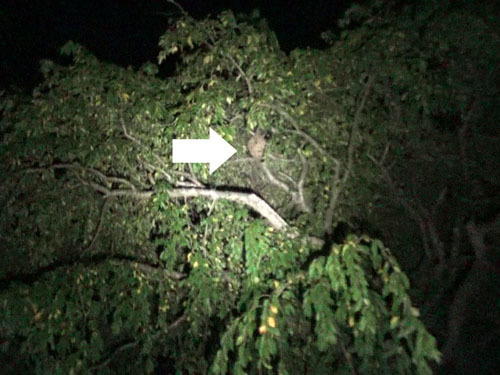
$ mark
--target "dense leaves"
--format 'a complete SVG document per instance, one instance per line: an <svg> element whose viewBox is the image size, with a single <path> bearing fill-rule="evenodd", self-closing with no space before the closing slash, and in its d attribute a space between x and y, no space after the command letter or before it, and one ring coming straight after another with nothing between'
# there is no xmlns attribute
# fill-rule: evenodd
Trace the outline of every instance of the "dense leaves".
<svg viewBox="0 0 500 375"><path fill-rule="evenodd" d="M408 164L441 157L440 150L426 135L442 132L444 150L449 147L448 134L433 126L437 111L466 114L475 92L461 75L451 44L459 42L453 36L439 41L430 33L461 20L475 23L478 29L489 26L458 12L422 31L421 26L436 16L432 11L414 17L410 8L400 12L375 2L371 8L353 7L341 22L345 29L339 34L323 34L330 47L324 50L294 50L288 56L280 50L278 40L257 13L237 18L230 10L210 19L196 20L185 14L160 38L159 64L169 55L178 56L177 74L164 80L156 77L157 66L149 62L136 72L100 62L81 46L68 42L60 51L74 58L68 68L42 61L45 80L28 101L16 95L2 96L1 189L0 241L3 245L1 275L0 349L8 371L60 374L95 373L130 373L299 374L329 374L431 373L430 363L439 359L435 341L423 325L409 295L409 280L387 247L367 235L336 237L334 229L344 221L352 231L371 220L373 228L387 230L386 238L398 245L396 223L384 219L395 203L415 214L405 189ZM238 154L211 176L206 165L171 164L173 138L207 138L209 125L237 148ZM221 191L260 197L288 224L279 228L252 210L245 198L229 199ZM247 155L247 140L258 131L268 140L262 161ZM423 188L421 196L438 196L440 185ZM391 164L402 187L394 185L387 163ZM464 165L452 161L449 179ZM461 46L479 53L471 40ZM489 79L496 73L477 66ZM387 190L399 197L391 203ZM193 191L212 192L199 197ZM443 73L443 64L454 65Z"/></svg>

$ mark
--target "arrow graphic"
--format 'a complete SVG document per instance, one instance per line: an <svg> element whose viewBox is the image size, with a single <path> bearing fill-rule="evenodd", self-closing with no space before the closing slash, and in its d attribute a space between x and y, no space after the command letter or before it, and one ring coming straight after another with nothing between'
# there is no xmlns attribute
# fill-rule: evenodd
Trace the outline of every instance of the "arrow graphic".
<svg viewBox="0 0 500 375"><path fill-rule="evenodd" d="M216 170L238 150L233 147L211 128L210 129L209 139L173 139L172 158L174 163L210 163L209 173L212 174Z"/></svg>

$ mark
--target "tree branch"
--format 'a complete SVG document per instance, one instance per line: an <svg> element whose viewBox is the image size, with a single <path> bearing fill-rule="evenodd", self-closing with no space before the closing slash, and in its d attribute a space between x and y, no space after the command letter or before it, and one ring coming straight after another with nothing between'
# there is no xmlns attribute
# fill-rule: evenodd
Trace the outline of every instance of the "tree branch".
<svg viewBox="0 0 500 375"><path fill-rule="evenodd" d="M232 191L193 187L175 187L166 191L170 197L175 199L180 198L206 197L215 201L222 199L242 204L251 208L263 217L277 230L284 230L289 227L286 221L265 201L255 193L247 193ZM121 197L127 197L142 200L151 198L155 194L155 190L139 190L130 183L131 189L115 189L109 188L93 181L87 181L79 175L76 175L82 184L91 188L104 196L104 198ZM64 168L78 170L87 170L90 168L85 168L72 164L58 164L42 168L37 168L37 171L44 171L51 168ZM321 239L311 237L307 240L316 246L322 246L323 242ZM99 175L105 181L109 180L102 172L92 169L93 174ZM289 234L290 238L296 238L297 234Z"/></svg>
<svg viewBox="0 0 500 375"><path fill-rule="evenodd" d="M81 252L81 256L86 252L90 250L93 247L102 227L102 222L104 215L105 209L109 200L110 199L105 199L102 204L100 210L100 212L96 227L93 235L90 242L89 243Z"/></svg>
<svg viewBox="0 0 500 375"><path fill-rule="evenodd" d="M166 178L169 183L174 183L173 179L166 171L168 168L162 159L153 150L152 154L153 156L156 160L161 166L162 167L157 167L153 165L152 165L154 168L159 170ZM121 121L122 125L122 129L125 137L130 140L141 148L143 149L147 149L149 148L145 147L141 141L133 136L128 132L124 121L122 117Z"/></svg>
<svg viewBox="0 0 500 375"><path fill-rule="evenodd" d="M288 225L284 219L265 201L254 193L246 193L230 191L223 191L210 189L188 188L174 188L168 191L169 196L173 198L205 197L215 200L223 199L246 205L253 209L262 216L267 219L272 226L279 231L285 229Z"/></svg>
<svg viewBox="0 0 500 375"><path fill-rule="evenodd" d="M333 183L331 187L331 195L328 207L325 214L324 226L326 234L331 234L333 231L332 222L338 198L344 189L351 172L353 164L353 159L354 147L356 143L354 140L357 135L360 122L360 117L365 105L375 79L375 75L371 75L367 82L361 102L358 107L355 114L352 129L349 138L347 154L347 163L341 180L339 182L339 168L337 168L334 176Z"/></svg>
<svg viewBox="0 0 500 375"><path fill-rule="evenodd" d="M296 119L280 106L276 104L272 105L265 103L258 103L263 107L273 110L279 114L287 119L293 126L294 130L286 130L289 132L298 134L302 137L315 148L324 156L335 164L339 166L340 162L329 154L315 139L306 132L300 129L300 127Z"/></svg>
<svg viewBox="0 0 500 375"><path fill-rule="evenodd" d="M180 11L185 17L189 17L189 15L180 4L173 0L167 0L168 3L170 3L180 10Z"/></svg>
<svg viewBox="0 0 500 375"><path fill-rule="evenodd" d="M93 372L99 370L101 370L109 364L117 354L124 351L128 349L134 348L140 343L136 340L134 340L123 344L119 346L103 360L95 365L88 368L88 372ZM177 319L167 327L167 330L171 330L174 329L181 324L186 321L186 317L183 315ZM155 339L159 337L162 332L158 331L151 336Z"/></svg>
<svg viewBox="0 0 500 375"><path fill-rule="evenodd" d="M253 93L253 88L250 80L239 64L236 62L232 56L224 54L225 57L231 61L231 62L236 68L240 73L241 75L245 80L248 89L249 95L252 95Z"/></svg>
<svg viewBox="0 0 500 375"><path fill-rule="evenodd" d="M143 273L143 274L148 275L158 276L160 277L164 274L166 274L168 278L178 281L183 279L187 277L187 275L179 272L166 270L159 267L155 267L148 264L136 262L134 264L135 268ZM158 282L160 280L155 278Z"/></svg>

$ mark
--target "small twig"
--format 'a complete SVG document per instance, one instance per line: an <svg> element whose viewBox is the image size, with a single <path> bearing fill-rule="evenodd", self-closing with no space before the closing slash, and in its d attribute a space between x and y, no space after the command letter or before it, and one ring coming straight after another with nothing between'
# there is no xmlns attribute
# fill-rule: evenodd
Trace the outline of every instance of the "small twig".
<svg viewBox="0 0 500 375"><path fill-rule="evenodd" d="M340 345L343 355L352 371L352 373L353 375L357 375L358 373L356 369L352 360L352 356L351 355L347 350L342 340L338 340L340 341Z"/></svg>
<svg viewBox="0 0 500 375"><path fill-rule="evenodd" d="M135 348L140 343L135 340L134 341L128 342L120 346L113 351L106 359L99 363L95 365L88 368L88 372L93 372L97 370L101 370L107 366L113 359L117 354L124 351L128 349ZM183 315L177 319L167 327L167 330L171 330L174 329L181 324L186 321L186 317ZM158 331L151 336L155 339L159 339L158 338L162 332Z"/></svg>
<svg viewBox="0 0 500 375"><path fill-rule="evenodd" d="M189 15L180 4L173 0L167 0L168 3L170 3L179 9L182 14L187 17L189 17Z"/></svg>
<svg viewBox="0 0 500 375"><path fill-rule="evenodd" d="M358 130L360 121L360 117L365 105L372 86L375 80L375 74L369 77L366 85L364 94L362 98L361 102L356 111L354 118L352 131L351 131L348 144L348 149L347 153L348 155L347 160L347 164L345 172L343 178L343 185L345 184L350 173L352 168L353 160L354 145L355 145L354 139L357 135Z"/></svg>
<svg viewBox="0 0 500 375"><path fill-rule="evenodd" d="M105 198L116 197L129 197L137 199L147 199L151 197L154 193L152 190L140 191L133 189L125 190L127 189L109 189L101 185L94 182L89 182L82 179L83 184L90 187L96 191L104 195Z"/></svg>
<svg viewBox="0 0 500 375"><path fill-rule="evenodd" d="M481 262L481 261L485 262L487 253L487 247L484 241L484 234L477 226L474 222L470 222L466 224L467 234L469 238L470 243L471 243L477 260Z"/></svg>
<svg viewBox="0 0 500 375"><path fill-rule="evenodd" d="M286 192L290 192L290 187L286 184L274 176L265 163L258 161L257 162L257 163L261 169L262 169L270 183L278 187Z"/></svg>
<svg viewBox="0 0 500 375"><path fill-rule="evenodd" d="M287 159L280 157L275 156L270 153L267 153L266 156L266 158L269 158L275 160L279 162L286 163L296 163L297 160L295 159Z"/></svg>
<svg viewBox="0 0 500 375"><path fill-rule="evenodd" d="M296 182L293 180L294 179L285 173L281 171L279 171L277 172L281 175L280 176L289 181L292 185L296 185Z"/></svg>
<svg viewBox="0 0 500 375"><path fill-rule="evenodd" d="M398 190L395 183L392 179L388 169L384 166L372 156L368 153L368 157L382 172L382 176L388 186L393 193L397 200L409 214L412 219L418 224L422 239L422 243L425 252L428 259L435 259L436 255L436 251L441 262L445 262L445 257L443 245L438 236L437 231L432 221L430 216L423 207L419 209L412 207L409 203L403 196L400 190ZM444 194L441 192L440 197ZM431 249L431 243L432 245L432 252Z"/></svg>
<svg viewBox="0 0 500 375"><path fill-rule="evenodd" d="M123 178L111 176L108 176L98 170L93 168L83 167L78 167L81 171L88 172L93 174L99 178L103 183L109 183L107 184L116 183L126 185L133 190L136 190L136 187L129 181Z"/></svg>
<svg viewBox="0 0 500 375"><path fill-rule="evenodd" d="M224 57L231 62L231 63L238 71L245 81L248 89L249 94L252 95L253 93L253 87L249 78L242 68L232 56L225 54L223 54ZM202 27L206 33L210 41L205 43L212 49L215 47L215 43L214 39L209 30L202 25ZM174 0L166 0L170 3L177 7L185 17L190 18L189 14Z"/></svg>
<svg viewBox="0 0 500 375"><path fill-rule="evenodd" d="M439 237L435 224L430 215L427 214L427 211L422 209L423 215L426 219L427 226L431 241L433 245L433 249L437 252L440 264L446 264L446 255L444 249L443 243Z"/></svg>
<svg viewBox="0 0 500 375"><path fill-rule="evenodd" d="M136 269L147 275L152 274L152 275L161 277L164 273L169 278L173 279L174 280L181 280L187 277L187 275L179 272L166 270L159 267L154 267L150 265L142 263L135 262L134 265Z"/></svg>
<svg viewBox="0 0 500 375"><path fill-rule="evenodd" d="M192 164L188 164L190 172L189 177L191 181L192 182L197 186L202 187L200 186L204 186L203 185L197 178L194 172L194 170Z"/></svg>
<svg viewBox="0 0 500 375"><path fill-rule="evenodd" d="M382 165L385 164L385 160L388 153L390 147L390 143L387 143L385 148L383 154L379 163Z"/></svg>
<svg viewBox="0 0 500 375"><path fill-rule="evenodd" d="M267 165L263 162L257 161L257 163L264 173L270 183L285 191L287 193L291 194L293 203L299 206L305 212L310 212L310 209L306 203L304 197L303 186L306 175L307 175L308 167L307 163L302 155L300 155L302 160L303 166L300 177L298 182L296 182L289 176L285 175L285 177L289 179L293 185L295 185L297 190L293 192L289 185L288 185L276 177L271 171Z"/></svg>
<svg viewBox="0 0 500 375"><path fill-rule="evenodd" d="M284 117L291 123L295 130L285 130L285 132L289 132L297 134L302 137L324 156L335 164L339 166L340 162L329 154L315 139L306 132L301 129L296 119L292 116L285 110L278 105L279 104L272 105L265 103L258 103L263 107L273 110L279 114Z"/></svg>
<svg viewBox="0 0 500 375"><path fill-rule="evenodd" d="M58 163L54 164L53 164L46 166L34 168L28 168L24 170L28 173L42 172L45 171L52 169L75 169L80 168L80 166L76 164Z"/></svg>
<svg viewBox="0 0 500 375"><path fill-rule="evenodd" d="M340 172L339 164L337 164L335 173L332 180L329 205L325 214L324 226L325 232L329 234L333 232L332 224L334 211L339 197L346 185L352 169L354 148L355 143L354 140L357 135L360 121L360 117L363 110L370 91L375 79L375 75L370 76L366 85L364 94L355 114L352 129L349 138L347 153L347 161L342 178L339 181L339 170Z"/></svg>
<svg viewBox="0 0 500 375"><path fill-rule="evenodd" d="M161 168L154 166L153 165L154 168L159 170L166 178L169 183L174 183L174 182L173 178L165 171L169 168L168 167L159 155L158 155L153 151L151 151L153 156L156 160L161 166ZM127 131L124 120L122 119L121 118L122 125L122 129L125 137L133 142L143 149L148 149L142 142L133 136Z"/></svg>
<svg viewBox="0 0 500 375"><path fill-rule="evenodd" d="M478 101L476 99L463 119L463 124L458 130L459 150L460 158L462 166L462 170L464 178L467 183L469 179L469 172L467 156L467 139L466 137L469 126L471 122L471 118L477 106Z"/></svg>
<svg viewBox="0 0 500 375"><path fill-rule="evenodd" d="M139 343L137 341L133 341L124 344L120 346L111 353L106 359L99 363L95 365L88 368L88 371L91 372L99 370L101 370L107 366L117 354L128 349L136 347Z"/></svg>
<svg viewBox="0 0 500 375"><path fill-rule="evenodd" d="M341 166L337 165L331 180L330 187L331 191L330 192L330 198L327 209L325 213L324 224L324 229L325 233L330 234L333 232L332 224L333 222L333 217L336 205L341 192L340 179L340 167Z"/></svg>
<svg viewBox="0 0 500 375"><path fill-rule="evenodd" d="M106 206L109 200L105 198L101 206L100 211L99 217L95 228L94 233L88 245L81 251L81 255L79 256L83 256L85 252L88 252L93 247L100 232L102 227L102 223L105 211Z"/></svg>
<svg viewBox="0 0 500 375"><path fill-rule="evenodd" d="M77 170L83 172L88 172L96 176L104 183L109 183L107 184L115 183L125 185L134 190L137 188L129 181L123 178L111 176L108 176L103 173L95 168L83 167L76 163L72 164L62 163L57 163L51 165L35 168L29 168L25 171L29 173L37 172L41 172L46 171L52 169L58 169Z"/></svg>
<svg viewBox="0 0 500 375"><path fill-rule="evenodd" d="M226 161L225 164L225 165L233 163L249 163L254 161L255 159L251 157L243 157L241 158L231 158L231 159Z"/></svg>
<svg viewBox="0 0 500 375"><path fill-rule="evenodd" d="M177 319L172 323L168 326L168 330L171 330L175 328L186 321L187 319L185 315L183 315Z"/></svg>
<svg viewBox="0 0 500 375"><path fill-rule="evenodd" d="M297 199L304 212L310 212L311 210L307 203L305 199L304 190L304 184L308 171L308 163L307 161L301 153L298 154L301 159L303 167L297 184Z"/></svg>
<svg viewBox="0 0 500 375"><path fill-rule="evenodd" d="M253 88L249 78L248 77L239 64L235 61L233 57L229 55L223 55L227 58L228 58L240 73L243 78L244 78L248 89L249 95L252 95L253 93Z"/></svg>
<svg viewBox="0 0 500 375"><path fill-rule="evenodd" d="M209 209L207 213L207 216L211 215L212 212L215 206L216 200L214 199L209 207Z"/></svg>

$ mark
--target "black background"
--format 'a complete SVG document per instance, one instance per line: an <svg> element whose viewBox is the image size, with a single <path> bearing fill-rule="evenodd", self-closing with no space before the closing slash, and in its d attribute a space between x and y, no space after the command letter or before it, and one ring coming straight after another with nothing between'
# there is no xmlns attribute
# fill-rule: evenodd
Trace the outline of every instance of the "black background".
<svg viewBox="0 0 500 375"><path fill-rule="evenodd" d="M102 61L112 62L121 66L131 65L137 67L148 61L156 61L158 40L168 27L168 19L172 12L179 13L177 8L165 0L134 1L130 0L8 0L0 3L0 88L13 84L29 90L42 78L39 72L39 61L46 58L62 63L59 51L60 47L69 40L82 44ZM248 13L257 8L277 35L282 49L287 52L298 47L320 48L325 46L320 37L320 32L336 28L337 21L350 2L346 0L259 0L255 1L233 0L179 0L178 3L190 14L196 18L202 18L208 15L215 15L225 9L231 9L236 13L242 12Z"/></svg>

